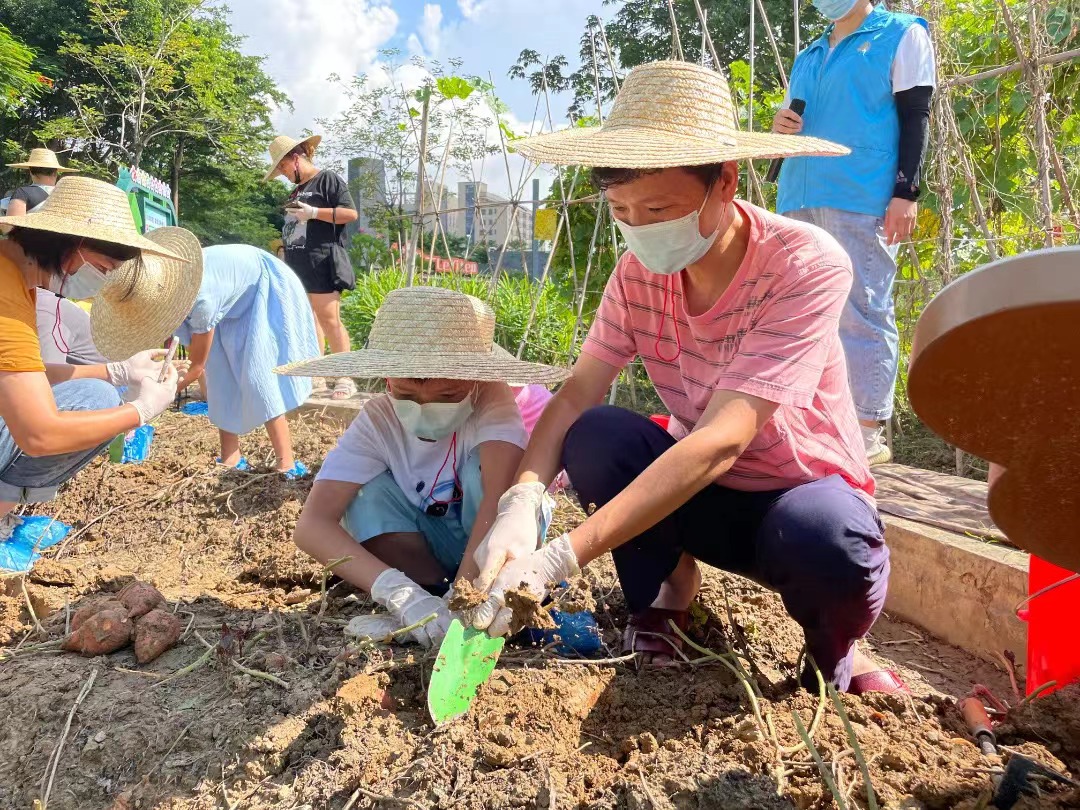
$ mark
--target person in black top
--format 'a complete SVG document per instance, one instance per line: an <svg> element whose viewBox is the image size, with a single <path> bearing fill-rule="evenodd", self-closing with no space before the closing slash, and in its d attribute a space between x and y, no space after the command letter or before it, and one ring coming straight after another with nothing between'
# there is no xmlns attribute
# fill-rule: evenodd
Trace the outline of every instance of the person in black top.
<svg viewBox="0 0 1080 810"><path fill-rule="evenodd" d="M8 216L21 216L34 210L46 200L56 183L60 173L75 171L60 166L54 151L42 148L31 149L30 155L25 162L8 164L12 168L24 168L29 170L31 175L31 184L20 187L12 193L7 210ZM5 226L2 230L6 232L9 229Z"/></svg>
<svg viewBox="0 0 1080 810"><path fill-rule="evenodd" d="M351 348L349 336L340 318L340 292L355 288L355 277L346 248L345 225L357 219L357 212L346 182L334 172L320 170L310 161L321 136L314 135L302 140L279 135L270 146L272 168L266 176L267 180L282 174L295 185L285 209L285 222L282 233L286 262L300 279L308 295L316 321L320 351L327 342L332 353L346 352ZM346 399L356 393L355 383L350 378L340 378L334 382L333 399Z"/></svg>

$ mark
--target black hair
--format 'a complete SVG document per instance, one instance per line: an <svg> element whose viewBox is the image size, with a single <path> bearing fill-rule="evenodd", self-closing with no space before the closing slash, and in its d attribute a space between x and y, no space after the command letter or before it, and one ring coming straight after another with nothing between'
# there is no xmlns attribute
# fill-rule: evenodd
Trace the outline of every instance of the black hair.
<svg viewBox="0 0 1080 810"><path fill-rule="evenodd" d="M100 240L75 236L30 228L14 227L6 237L19 246L23 253L45 271L55 273L61 272L61 264L67 254L72 250L86 248L97 252L119 261L125 261L141 257L141 251L137 248ZM143 267L140 260L136 265L131 285L125 293L125 298L130 294Z"/></svg>
<svg viewBox="0 0 1080 810"><path fill-rule="evenodd" d="M38 176L39 177L56 177L58 173L57 169L51 168L31 167L30 172L32 177Z"/></svg>
<svg viewBox="0 0 1080 810"><path fill-rule="evenodd" d="M658 173L664 169L639 169L594 167L591 171L591 179L593 183L599 190L604 191L612 187L631 182L643 176ZM722 175L725 162L699 165L678 167L699 178L707 188L711 187Z"/></svg>
<svg viewBox="0 0 1080 810"><path fill-rule="evenodd" d="M296 155L311 159L308 148L305 144L298 144L282 158L289 157Z"/></svg>

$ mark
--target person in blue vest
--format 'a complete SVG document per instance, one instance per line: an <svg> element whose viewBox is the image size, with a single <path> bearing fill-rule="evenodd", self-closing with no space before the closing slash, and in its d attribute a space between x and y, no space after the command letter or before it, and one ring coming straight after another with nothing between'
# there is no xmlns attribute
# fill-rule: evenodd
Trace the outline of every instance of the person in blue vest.
<svg viewBox="0 0 1080 810"><path fill-rule="evenodd" d="M791 74L787 101L774 117L773 132L814 136L846 145L852 152L844 157L795 157L784 161L778 180L777 212L816 225L830 233L850 255L856 277L839 327L845 351L849 380L870 465L891 461L891 453L884 440L883 422L891 418L898 365L898 334L892 301L898 246L909 238L915 225L932 95L936 83L933 47L925 19L891 11L863 0L812 0L818 11L832 22L822 35L797 55ZM803 99L806 108L801 115L788 108L792 99Z"/></svg>

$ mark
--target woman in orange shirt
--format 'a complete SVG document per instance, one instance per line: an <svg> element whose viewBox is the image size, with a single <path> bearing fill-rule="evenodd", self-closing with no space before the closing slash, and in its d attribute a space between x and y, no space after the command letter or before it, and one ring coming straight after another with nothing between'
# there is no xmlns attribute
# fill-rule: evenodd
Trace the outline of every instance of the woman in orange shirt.
<svg viewBox="0 0 1080 810"><path fill-rule="evenodd" d="M144 351L125 361L98 365L46 365L42 359L35 326L35 289L39 286L73 299L127 295L137 286L155 284L159 298L169 298L165 310L178 313L173 324L162 323L169 335L190 308L191 301L176 301L190 287L150 277L140 267L143 252L181 258L141 236L134 223L127 196L116 187L89 178L73 177L61 180L48 200L35 212L20 216L0 217L0 225L11 226L6 239L0 240L0 542L10 538L20 523L11 511L20 503L51 500L59 484L69 479L119 435L146 423L166 409L175 397L177 378L174 368L162 369L163 352ZM123 403L118 387L129 388Z"/></svg>

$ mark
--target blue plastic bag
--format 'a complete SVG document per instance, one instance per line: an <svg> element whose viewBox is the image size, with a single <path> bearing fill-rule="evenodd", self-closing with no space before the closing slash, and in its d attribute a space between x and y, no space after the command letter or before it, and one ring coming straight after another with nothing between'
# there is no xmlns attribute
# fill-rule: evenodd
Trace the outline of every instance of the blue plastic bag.
<svg viewBox="0 0 1080 810"><path fill-rule="evenodd" d="M598 652L602 646L602 640L598 625L592 612L566 613L552 608L549 613L557 626L552 630L528 630L530 639L534 644L545 646L554 642L558 639L561 643L551 649L559 656L587 656Z"/></svg>
<svg viewBox="0 0 1080 810"><path fill-rule="evenodd" d="M71 530L71 526L44 515L24 516L9 539L0 543L0 569L8 572L25 573L30 571L35 561L41 556L38 552L55 545L63 540Z"/></svg>
<svg viewBox="0 0 1080 810"><path fill-rule="evenodd" d="M148 458L155 430L152 425L146 424L132 432L131 436L124 441L121 463L140 463Z"/></svg>
<svg viewBox="0 0 1080 810"><path fill-rule="evenodd" d="M193 401L187 403L180 407L180 411L185 415L200 416L204 416L208 415L208 405L206 401Z"/></svg>

